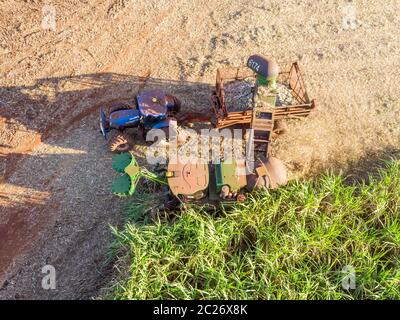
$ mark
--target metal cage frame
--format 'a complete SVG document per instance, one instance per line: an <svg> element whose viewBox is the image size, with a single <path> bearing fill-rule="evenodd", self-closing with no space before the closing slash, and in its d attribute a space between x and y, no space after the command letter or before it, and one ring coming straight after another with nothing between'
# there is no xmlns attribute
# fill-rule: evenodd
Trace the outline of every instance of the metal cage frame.
<svg viewBox="0 0 400 320"><path fill-rule="evenodd" d="M238 111L229 111L226 103L224 85L227 81L242 80L249 78L256 78L256 74L247 67L233 67L229 68L221 68L217 70L215 90L212 94L211 99L212 108L216 119L215 124L215 128L223 128L235 125L243 125L250 124L252 117L252 110ZM274 119L279 120L287 118L295 118L306 117L316 106L315 99L310 100L305 86L301 70L297 62L293 62L287 69L279 73L277 82L288 86L295 100L294 104L278 106L274 107Z"/></svg>

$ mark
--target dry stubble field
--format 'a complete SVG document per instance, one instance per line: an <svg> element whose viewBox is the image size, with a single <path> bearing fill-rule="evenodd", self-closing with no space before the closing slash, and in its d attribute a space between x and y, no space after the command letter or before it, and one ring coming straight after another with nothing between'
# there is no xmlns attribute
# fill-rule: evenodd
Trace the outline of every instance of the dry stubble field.
<svg viewBox="0 0 400 320"><path fill-rule="evenodd" d="M109 224L118 225L121 221L119 210L121 202L111 196L109 186L113 176L106 144L98 133L96 108L105 103L134 95L143 86L162 86L183 99L185 109L209 111L208 97L218 67L243 65L250 54L258 53L275 59L282 64L297 59L302 67L310 96L317 100L318 108L307 120L291 122L288 133L275 142L274 152L289 168L292 179L318 174L325 169L344 170L362 178L378 160L397 155L400 148L400 91L397 84L400 71L400 1L353 1L357 20L354 29L344 28L343 23L345 1L162 1L106 0L74 1L2 0L0 6L0 209L0 298L85 298L97 296L112 275L111 265L104 262L111 239ZM46 291L41 288L41 267L46 264L54 265L58 273L57 291ZM53 5L56 11L56 29L43 30L43 5Z"/></svg>

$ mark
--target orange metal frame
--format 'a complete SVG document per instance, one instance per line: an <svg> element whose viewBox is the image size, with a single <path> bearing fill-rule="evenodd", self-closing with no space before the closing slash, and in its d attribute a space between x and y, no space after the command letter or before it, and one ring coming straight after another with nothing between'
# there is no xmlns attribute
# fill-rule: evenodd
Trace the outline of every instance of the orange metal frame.
<svg viewBox="0 0 400 320"><path fill-rule="evenodd" d="M252 117L252 110L240 111L229 111L225 101L225 96L224 83L228 81L238 80L242 80L253 77L256 77L255 73L246 67L235 67L231 68L217 69L216 86L211 98L213 111L216 118L215 126L218 128L228 127L234 125L241 125L250 124ZM296 118L308 116L311 111L316 107L314 99L310 100L305 87L304 82L298 63L294 62L290 66L287 71L280 71L278 78L278 82L289 86L292 94L295 99L295 103L290 105L276 106L274 112L274 118L277 120L288 118Z"/></svg>

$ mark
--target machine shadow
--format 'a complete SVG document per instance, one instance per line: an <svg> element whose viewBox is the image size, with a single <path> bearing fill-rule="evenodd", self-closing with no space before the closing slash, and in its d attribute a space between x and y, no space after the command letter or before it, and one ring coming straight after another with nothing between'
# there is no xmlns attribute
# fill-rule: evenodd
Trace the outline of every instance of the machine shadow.
<svg viewBox="0 0 400 320"><path fill-rule="evenodd" d="M46 297L55 293L43 292L40 283L42 265L14 268L19 257L28 252L38 260L45 259L47 264L53 264L60 272L59 287L58 291L65 290L65 297L88 297L93 294L79 284L86 279L96 287L103 276L101 272L93 274L93 269L104 269L98 265L112 242L108 225L117 225L120 221L118 200L111 194L110 187L115 174L110 165L112 156L103 137L99 132L98 111L100 107L118 101L130 100L140 91L150 89L161 89L179 98L182 104L182 112L189 111L211 113L210 100L212 86L208 84L155 78L147 76L138 76L110 73L99 73L41 79L28 86L0 87L0 273L0 294L8 285L6 279L13 275L33 272L39 276L32 282L31 291L25 293L25 297L41 296ZM52 247L54 252L58 252L55 256L43 257L37 244L41 242L44 234L49 237L46 246ZM61 275L68 266L82 275L75 279L76 285ZM57 236L61 225L64 240ZM80 292L71 292L75 286ZM67 253L75 247L73 254Z"/></svg>
<svg viewBox="0 0 400 320"><path fill-rule="evenodd" d="M4 279L21 274L35 274L30 288L23 297L49 298L57 293L43 291L40 284L42 264L13 268L19 256L28 252L44 263L54 265L59 272L58 291L65 291L65 298L86 298L92 296L99 285L108 282L104 272L109 272L109 266L100 266L98 261L104 261L104 255L112 241L108 226L122 223L118 213L119 207L109 188L114 175L111 165L111 156L104 139L99 132L98 111L100 107L116 101L130 100L140 91L146 89L161 89L179 98L182 103L182 111L202 112L206 115L212 115L210 97L214 86L204 83L160 79L146 76L135 76L111 73L98 73L40 79L28 86L0 87L0 169L1 175L0 196L0 293L9 286ZM390 148L377 153L370 153L350 166L344 173L347 177L346 182L351 184L368 180L368 173L375 174L385 160L400 158L400 149ZM34 248L43 233L50 235L46 246L52 246L56 256L42 257L40 248ZM72 270L78 275L73 281L64 275ZM65 238L58 237L60 227ZM82 281L88 285L82 286Z"/></svg>
<svg viewBox="0 0 400 320"><path fill-rule="evenodd" d="M6 180L14 170L18 162L23 155L32 150L41 142L53 138L67 135L71 126L98 110L100 106L104 106L113 102L129 100L143 89L161 89L178 97L182 103L182 112L189 111L211 113L210 100L212 88L209 84L156 78L144 76L135 76L112 73L99 73L39 79L31 86L0 87L0 146L2 181Z"/></svg>
<svg viewBox="0 0 400 320"><path fill-rule="evenodd" d="M363 157L349 164L347 170L344 171L345 183L351 185L362 183L368 183L371 177L375 178L379 175L379 171L385 168L387 162L400 160L400 148L396 147L387 147L382 150L378 151L371 151L367 152Z"/></svg>

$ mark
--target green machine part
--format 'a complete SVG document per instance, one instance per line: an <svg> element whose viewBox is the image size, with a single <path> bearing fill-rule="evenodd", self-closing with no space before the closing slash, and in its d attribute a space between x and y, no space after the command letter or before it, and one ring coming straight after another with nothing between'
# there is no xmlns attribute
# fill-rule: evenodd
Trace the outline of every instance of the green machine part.
<svg viewBox="0 0 400 320"><path fill-rule="evenodd" d="M231 192L237 192L247 184L245 172L246 171L240 172L240 169L244 170L244 162L242 166L242 164L235 162L224 162L215 165L216 192L220 192L223 186L225 185L229 186Z"/></svg>
<svg viewBox="0 0 400 320"><path fill-rule="evenodd" d="M115 179L112 185L112 191L115 195L122 196L126 196L131 195L135 192L136 186L140 178L140 170L135 159L131 153L122 153L113 157L112 166L116 172L123 173L123 174Z"/></svg>
<svg viewBox="0 0 400 320"><path fill-rule="evenodd" d="M277 63L273 60L264 58L260 56L254 56L249 59L253 59L257 60L256 63L263 65L259 67L263 70L257 69L261 72L256 71L257 77L257 85L267 87L271 90L276 90L277 86L277 78L279 74L279 67Z"/></svg>
<svg viewBox="0 0 400 320"><path fill-rule="evenodd" d="M279 67L275 61L259 57L258 56L258 59L263 62L266 69L263 73L256 72L257 76L256 77L256 86L255 99L261 100L266 102L274 106L276 105L277 87L277 80L279 73Z"/></svg>
<svg viewBox="0 0 400 320"><path fill-rule="evenodd" d="M276 90L277 86L277 78L276 76L266 77L263 76L258 74L257 77L257 85L261 86L265 86L271 89L272 90Z"/></svg>
<svg viewBox="0 0 400 320"><path fill-rule="evenodd" d="M113 181L112 187L112 191L115 195L120 196L130 196L134 194L136 190L136 187L141 177L144 177L148 179L162 184L166 184L166 181L155 174L149 171L144 168L139 167L135 158L132 153L122 153L113 157L112 164L113 169L122 174Z"/></svg>
<svg viewBox="0 0 400 320"><path fill-rule="evenodd" d="M112 166L114 170L120 173L124 173L125 172L125 168L129 166L133 166L137 165L136 162L135 158L133 157L131 153L120 153L122 154L118 154L112 158Z"/></svg>

